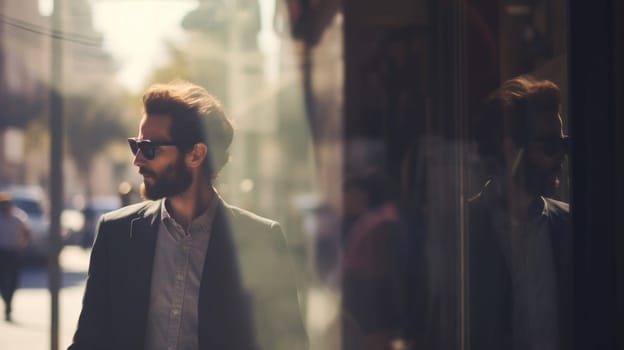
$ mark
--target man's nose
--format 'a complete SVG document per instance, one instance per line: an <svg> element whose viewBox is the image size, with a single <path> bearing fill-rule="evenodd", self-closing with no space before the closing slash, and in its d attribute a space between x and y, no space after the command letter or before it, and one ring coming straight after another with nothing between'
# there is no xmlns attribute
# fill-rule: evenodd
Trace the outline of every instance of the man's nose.
<svg viewBox="0 0 624 350"><path fill-rule="evenodd" d="M133 162L133 166L134 165L138 167L145 164L146 162L146 160L141 150L139 148L134 156Z"/></svg>

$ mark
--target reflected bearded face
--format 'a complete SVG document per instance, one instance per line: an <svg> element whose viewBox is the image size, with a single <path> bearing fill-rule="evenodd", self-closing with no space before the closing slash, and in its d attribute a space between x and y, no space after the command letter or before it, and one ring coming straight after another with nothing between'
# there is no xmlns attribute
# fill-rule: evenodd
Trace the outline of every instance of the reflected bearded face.
<svg viewBox="0 0 624 350"><path fill-rule="evenodd" d="M525 187L528 192L537 195L551 197L555 195L559 189L562 172L562 161L553 161L552 166L544 167L543 164L527 161L527 169L525 175Z"/></svg>
<svg viewBox="0 0 624 350"><path fill-rule="evenodd" d="M160 171L152 170L146 167L140 167L139 172L144 178L141 188L141 194L143 198L153 200L177 195L187 190L191 184L192 180L191 172L186 167L184 163L183 157L179 155L174 163L169 164Z"/></svg>
<svg viewBox="0 0 624 350"><path fill-rule="evenodd" d="M521 169L519 174L521 174L524 187L529 193L542 196L551 197L556 194L559 188L563 169L563 163L565 159L566 149L562 128L562 123L559 114L555 116L544 115L537 124L535 138L526 146L526 154L521 164Z"/></svg>

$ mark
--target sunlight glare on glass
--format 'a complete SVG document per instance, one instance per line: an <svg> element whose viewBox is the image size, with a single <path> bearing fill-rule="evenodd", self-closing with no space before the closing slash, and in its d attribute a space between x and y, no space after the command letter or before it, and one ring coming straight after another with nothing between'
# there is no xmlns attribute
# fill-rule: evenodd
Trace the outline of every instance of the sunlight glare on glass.
<svg viewBox="0 0 624 350"><path fill-rule="evenodd" d="M184 0L184 1L158 0L126 1L93 1L95 27L104 34L104 45L120 63L120 68L117 73L117 77L123 86L133 91L140 91L143 87L146 77L153 68L163 64L167 61L167 53L165 49L165 41L177 41L184 36L184 30L179 26L184 16L198 5L197 1Z"/></svg>
<svg viewBox="0 0 624 350"><path fill-rule="evenodd" d="M51 16L54 9L54 0L38 0L38 9L41 16L48 17L46 16Z"/></svg>
<svg viewBox="0 0 624 350"><path fill-rule="evenodd" d="M267 59L264 61L265 69L264 68L266 80L273 82L277 81L279 74L279 55L280 43L278 35L276 34L273 26L276 6L275 0L258 0L260 11L261 27L258 36L258 41L259 47Z"/></svg>
<svg viewBox="0 0 624 350"><path fill-rule="evenodd" d="M253 180L249 179L244 179L240 184L240 188L241 192L246 193L247 193L251 192L254 188L254 184Z"/></svg>

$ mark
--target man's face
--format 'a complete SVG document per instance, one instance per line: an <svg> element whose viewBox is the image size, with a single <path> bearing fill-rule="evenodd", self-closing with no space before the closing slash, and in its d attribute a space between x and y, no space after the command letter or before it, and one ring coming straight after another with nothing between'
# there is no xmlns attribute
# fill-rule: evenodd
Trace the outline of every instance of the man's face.
<svg viewBox="0 0 624 350"><path fill-rule="evenodd" d="M524 179L524 186L526 191L532 194L547 196L553 196L556 192L559 186L563 165L567 151L567 141L563 135L561 118L559 114L543 114L537 118L534 128L533 136L529 141L525 150L524 160L519 167L519 176Z"/></svg>
<svg viewBox="0 0 624 350"><path fill-rule="evenodd" d="M167 197L175 196L187 190L192 182L192 178L191 173L185 164L184 155L179 152L177 146L173 145L161 145L156 148L154 158L150 160L146 158L141 150L137 151L133 164L139 168L139 172L143 177L143 183L141 187L141 193L143 197L151 200ZM139 130L138 140L149 140L157 142L172 141L169 132L172 120L168 115L147 115L142 118Z"/></svg>

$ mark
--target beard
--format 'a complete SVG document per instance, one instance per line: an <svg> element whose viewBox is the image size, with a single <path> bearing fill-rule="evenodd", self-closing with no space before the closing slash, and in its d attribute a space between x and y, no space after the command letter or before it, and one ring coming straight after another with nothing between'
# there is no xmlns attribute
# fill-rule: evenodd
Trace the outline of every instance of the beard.
<svg viewBox="0 0 624 350"><path fill-rule="evenodd" d="M544 169L525 161L525 167L523 172L524 176L519 179L527 192L536 196L553 197L557 194L560 186L561 170L561 165L557 166L551 169Z"/></svg>
<svg viewBox="0 0 624 350"><path fill-rule="evenodd" d="M144 199L155 200L166 197L174 196L185 191L190 187L192 180L191 172L186 167L184 163L183 157L178 157L176 162L167 166L162 172L158 173L145 168L140 169L141 174L150 176L155 180L150 184L144 180L141 186L141 195Z"/></svg>

